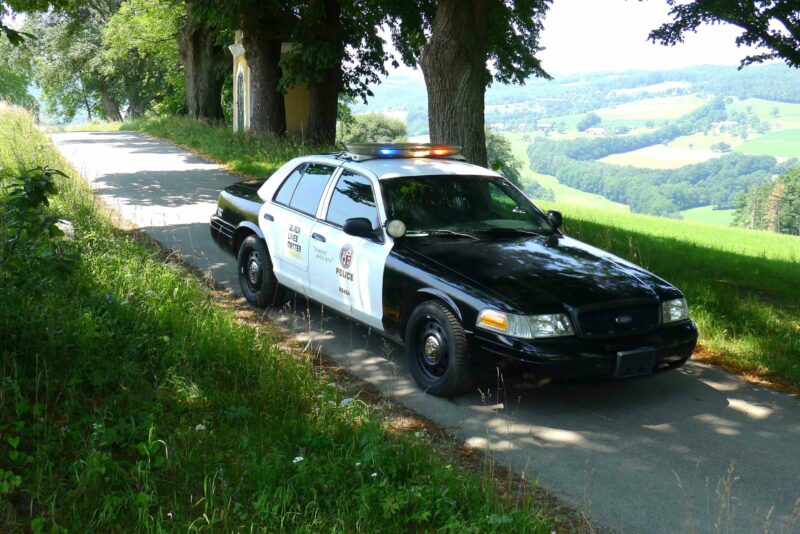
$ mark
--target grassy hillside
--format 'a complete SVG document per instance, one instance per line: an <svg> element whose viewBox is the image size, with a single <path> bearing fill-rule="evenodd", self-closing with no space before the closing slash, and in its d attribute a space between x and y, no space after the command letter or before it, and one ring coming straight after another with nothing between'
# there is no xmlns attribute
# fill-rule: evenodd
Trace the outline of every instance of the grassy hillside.
<svg viewBox="0 0 800 534"><path fill-rule="evenodd" d="M735 151L748 154L767 155L778 157L796 158L800 158L800 129L792 129L773 132L745 142L734 148Z"/></svg>
<svg viewBox="0 0 800 534"><path fill-rule="evenodd" d="M556 526L539 512L525 492L502 498L493 478L462 472L455 458L428 438L388 427L388 413L350 397L305 355L278 348L279 338L266 329L245 326L232 308L215 305L201 279L175 263L168 263L146 242L115 228L79 176L69 170L50 143L24 112L0 110L0 382L0 531L5 532L403 532L551 532ZM58 194L48 190L50 206L43 205L38 194L19 200L7 186L21 183L17 176L28 176L25 191L39 192L46 180L29 170L39 165L67 170L69 176L57 179ZM43 240L38 226L50 216L68 217L74 225L74 239ZM264 157L265 142L248 137L252 162ZM269 169L275 160L267 158L253 168ZM220 147L232 139L220 136L209 146ZM294 150L288 146L272 157L284 157ZM184 131L185 139L199 140L195 132Z"/></svg>
<svg viewBox="0 0 800 534"><path fill-rule="evenodd" d="M687 221L726 226L730 226L733 221L735 210L715 210L710 206L708 206L681 211L682 218Z"/></svg>

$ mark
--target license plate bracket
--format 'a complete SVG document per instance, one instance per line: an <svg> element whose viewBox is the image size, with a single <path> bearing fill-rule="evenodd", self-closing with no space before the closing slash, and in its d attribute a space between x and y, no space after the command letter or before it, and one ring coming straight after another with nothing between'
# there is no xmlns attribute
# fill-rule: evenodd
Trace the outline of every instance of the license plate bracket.
<svg viewBox="0 0 800 534"><path fill-rule="evenodd" d="M655 365L656 355L655 349L651 348L644 348L634 350L618 352L616 356L616 363L613 375L616 378L625 378L652 374Z"/></svg>

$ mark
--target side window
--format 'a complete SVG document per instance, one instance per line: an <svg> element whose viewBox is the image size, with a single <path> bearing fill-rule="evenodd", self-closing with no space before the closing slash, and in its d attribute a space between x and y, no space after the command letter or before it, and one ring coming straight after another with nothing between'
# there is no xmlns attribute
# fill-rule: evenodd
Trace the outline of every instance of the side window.
<svg viewBox="0 0 800 534"><path fill-rule="evenodd" d="M311 164L306 169L299 181L289 204L290 207L313 217L316 213L320 201L329 179L334 169L325 165L315 164Z"/></svg>
<svg viewBox="0 0 800 534"><path fill-rule="evenodd" d="M299 180L306 165L304 164L297 168L286 178L274 197L273 201L280 204L288 205L297 186Z"/></svg>
<svg viewBox="0 0 800 534"><path fill-rule="evenodd" d="M348 218L364 217L371 221L374 228L379 226L378 212L371 183L367 178L344 169L338 181L335 189L332 195L326 218L328 222L342 227Z"/></svg>

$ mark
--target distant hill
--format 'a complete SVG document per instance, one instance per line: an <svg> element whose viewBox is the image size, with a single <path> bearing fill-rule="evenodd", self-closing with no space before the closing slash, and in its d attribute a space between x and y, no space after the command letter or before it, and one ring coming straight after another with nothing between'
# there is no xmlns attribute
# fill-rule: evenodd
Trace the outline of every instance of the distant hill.
<svg viewBox="0 0 800 534"><path fill-rule="evenodd" d="M486 93L486 121L492 130L509 136L515 153L529 169L523 174L523 181L540 183L556 192L556 198L579 199L582 204L595 202L598 207L621 206L637 212L706 221L729 222L740 195L751 188L765 183L800 158L800 69L791 69L782 64L767 64L741 69L730 66L700 66L660 72L646 71L608 72L559 76L552 80L533 79L523 86L493 84ZM380 111L406 120L410 136L427 135L427 98L424 84L420 76L392 75L373 88L374 95L367 104L354 105L353 112Z"/></svg>

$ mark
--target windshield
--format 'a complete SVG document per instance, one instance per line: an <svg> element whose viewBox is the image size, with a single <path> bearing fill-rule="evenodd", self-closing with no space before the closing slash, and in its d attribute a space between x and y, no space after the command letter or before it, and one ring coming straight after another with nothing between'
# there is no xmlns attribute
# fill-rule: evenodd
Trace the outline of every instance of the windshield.
<svg viewBox="0 0 800 534"><path fill-rule="evenodd" d="M501 232L518 230L550 235L554 230L545 217L524 195L501 178L483 176L437 175L394 178L380 181L389 219L400 219L405 223L409 234L435 230L448 230L456 232L496 231Z"/></svg>

